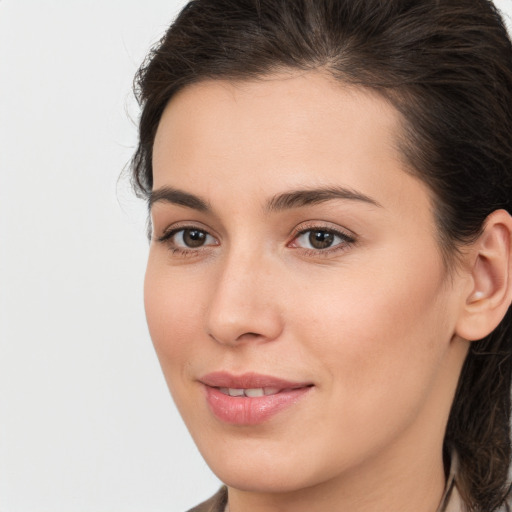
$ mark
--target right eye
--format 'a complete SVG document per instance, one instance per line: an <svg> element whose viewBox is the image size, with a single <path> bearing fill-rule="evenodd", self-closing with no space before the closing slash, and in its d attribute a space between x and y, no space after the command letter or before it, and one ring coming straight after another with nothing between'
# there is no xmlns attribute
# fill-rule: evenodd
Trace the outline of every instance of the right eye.
<svg viewBox="0 0 512 512"><path fill-rule="evenodd" d="M186 251L198 249L207 246L218 245L217 241L214 237L204 230L193 227L181 227L166 232L163 236L158 239L161 242L165 242L169 243L172 249L179 251Z"/></svg>
<svg viewBox="0 0 512 512"><path fill-rule="evenodd" d="M210 243L214 241L213 237L204 231L197 229L190 229L182 229L178 231L174 234L174 242L177 246L187 248L197 248Z"/></svg>

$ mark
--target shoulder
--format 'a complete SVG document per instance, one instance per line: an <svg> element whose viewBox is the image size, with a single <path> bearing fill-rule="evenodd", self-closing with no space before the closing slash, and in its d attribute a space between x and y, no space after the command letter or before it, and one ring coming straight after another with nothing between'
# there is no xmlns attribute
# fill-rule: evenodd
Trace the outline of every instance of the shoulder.
<svg viewBox="0 0 512 512"><path fill-rule="evenodd" d="M224 485L214 496L193 508L187 512L224 512L225 507L227 502L227 489Z"/></svg>
<svg viewBox="0 0 512 512"><path fill-rule="evenodd" d="M509 493L506 501L502 507L502 508L499 509L499 512L512 512L512 496L509 490Z"/></svg>

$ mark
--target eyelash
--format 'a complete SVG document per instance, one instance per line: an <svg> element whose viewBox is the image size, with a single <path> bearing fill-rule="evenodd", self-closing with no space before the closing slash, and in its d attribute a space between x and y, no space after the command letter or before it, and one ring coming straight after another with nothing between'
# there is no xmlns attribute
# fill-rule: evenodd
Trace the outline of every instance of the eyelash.
<svg viewBox="0 0 512 512"><path fill-rule="evenodd" d="M299 228L294 232L292 240L288 245L290 248L290 243L294 242L300 237L309 233L319 232L334 236L340 239L339 243L324 249L310 249L302 247L291 247L296 250L301 250L303 255L307 257L327 257L340 251L345 251L356 243L356 237L353 235L338 229L321 225L312 224L312 225L303 226Z"/></svg>
<svg viewBox="0 0 512 512"><path fill-rule="evenodd" d="M207 245L196 248L187 248L176 246L173 240L174 236L181 232L190 231L197 231L215 239L208 231L197 226L191 225L183 225L166 230L163 235L157 238L158 242L167 244L173 255L188 257L189 256L194 256L212 246L211 245Z"/></svg>
<svg viewBox="0 0 512 512"><path fill-rule="evenodd" d="M356 243L356 239L353 235L337 229L320 225L308 225L294 231L291 242L286 245L295 250L301 250L303 255L307 257L329 256L336 252L346 250ZM181 232L190 231L196 231L201 233L216 240L215 237L206 230L193 225L179 226L166 230L163 235L157 238L157 242L167 244L173 255L188 257L196 255L219 243L214 244L204 245L197 248L186 248L177 246L173 241L173 237ZM313 232L325 233L338 238L341 241L334 246L323 249L310 249L298 246L290 245L300 237Z"/></svg>

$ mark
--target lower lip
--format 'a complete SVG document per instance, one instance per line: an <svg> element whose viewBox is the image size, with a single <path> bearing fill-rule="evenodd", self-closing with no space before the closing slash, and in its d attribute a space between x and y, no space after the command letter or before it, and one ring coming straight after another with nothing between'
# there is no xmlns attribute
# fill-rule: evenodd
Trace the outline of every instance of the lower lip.
<svg viewBox="0 0 512 512"><path fill-rule="evenodd" d="M221 392L216 388L205 385L207 402L213 414L220 420L230 424L243 426L256 425L261 424L280 412L294 405L310 391L313 387L306 387L282 391L274 395L270 395L258 397L232 397Z"/></svg>

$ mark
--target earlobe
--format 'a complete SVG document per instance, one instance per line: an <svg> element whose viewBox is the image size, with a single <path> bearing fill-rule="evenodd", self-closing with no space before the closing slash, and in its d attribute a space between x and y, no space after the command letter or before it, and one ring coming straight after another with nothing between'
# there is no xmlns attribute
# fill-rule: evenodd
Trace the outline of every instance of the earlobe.
<svg viewBox="0 0 512 512"><path fill-rule="evenodd" d="M511 304L512 297L512 218L509 213L504 210L497 210L488 216L482 233L472 246L472 250L468 254L471 259L469 263L471 282L471 289L465 298L462 312L457 323L456 334L465 339L472 341L482 339L493 331L502 320Z"/></svg>

